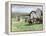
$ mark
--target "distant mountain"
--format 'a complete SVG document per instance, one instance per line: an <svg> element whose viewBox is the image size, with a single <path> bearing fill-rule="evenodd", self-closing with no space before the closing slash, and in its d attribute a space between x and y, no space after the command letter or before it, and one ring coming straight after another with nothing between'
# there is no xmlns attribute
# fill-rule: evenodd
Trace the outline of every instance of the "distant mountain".
<svg viewBox="0 0 46 36"><path fill-rule="evenodd" d="M12 16L28 16L30 14L28 13L24 13L22 12L23 13L18 12L20 13L16 12L12 12Z"/></svg>

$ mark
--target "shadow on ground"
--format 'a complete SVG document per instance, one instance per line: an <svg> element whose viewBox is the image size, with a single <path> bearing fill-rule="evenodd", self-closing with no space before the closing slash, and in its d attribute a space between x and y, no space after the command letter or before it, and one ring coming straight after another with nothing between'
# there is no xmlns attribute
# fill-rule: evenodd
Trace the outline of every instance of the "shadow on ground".
<svg viewBox="0 0 46 36"><path fill-rule="evenodd" d="M34 24L32 24L26 24L23 26L30 26Z"/></svg>
<svg viewBox="0 0 46 36"><path fill-rule="evenodd" d="M31 24L27 24L23 25L26 26L37 25L33 23L31 23L33 24L29 23ZM38 23L37 22L37 24L38 24Z"/></svg>

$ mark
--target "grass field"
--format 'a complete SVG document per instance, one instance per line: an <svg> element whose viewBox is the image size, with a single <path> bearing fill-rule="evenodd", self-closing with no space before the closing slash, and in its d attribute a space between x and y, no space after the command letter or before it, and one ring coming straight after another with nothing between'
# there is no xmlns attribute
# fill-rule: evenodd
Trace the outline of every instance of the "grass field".
<svg viewBox="0 0 46 36"><path fill-rule="evenodd" d="M43 30L43 24L32 24L30 26L28 22L24 22L24 20L19 22L16 22L14 17L13 19L12 17L12 32L17 32L28 31L38 31Z"/></svg>

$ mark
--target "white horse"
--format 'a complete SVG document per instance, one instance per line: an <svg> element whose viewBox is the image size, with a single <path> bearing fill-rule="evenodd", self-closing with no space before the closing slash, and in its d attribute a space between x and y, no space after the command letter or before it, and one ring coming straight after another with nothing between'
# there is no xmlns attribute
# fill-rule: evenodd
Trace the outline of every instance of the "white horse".
<svg viewBox="0 0 46 36"><path fill-rule="evenodd" d="M29 22L30 20L29 24L31 22L36 23L37 22L38 23L42 21L42 19L40 19L42 15L41 16L42 12L39 8L35 11L31 11L29 17ZM36 22L36 20L37 20L37 21Z"/></svg>

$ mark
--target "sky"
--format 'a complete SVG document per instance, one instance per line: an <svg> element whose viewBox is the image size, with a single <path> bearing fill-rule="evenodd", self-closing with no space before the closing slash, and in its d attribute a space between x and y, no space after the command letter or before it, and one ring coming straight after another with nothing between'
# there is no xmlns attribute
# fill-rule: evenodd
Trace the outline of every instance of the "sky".
<svg viewBox="0 0 46 36"><path fill-rule="evenodd" d="M42 7L36 7L28 6L24 6L12 5L12 12L18 12L23 13L21 12L26 13L30 13L33 9L34 11L38 8L42 9L40 8Z"/></svg>

